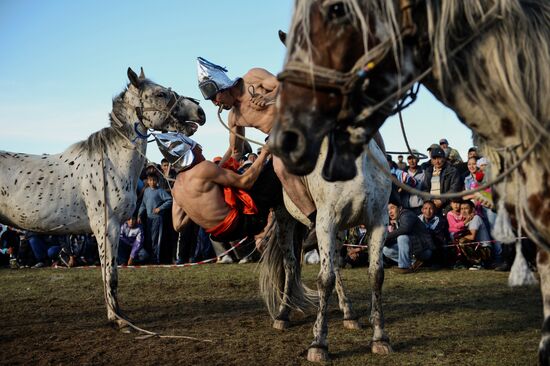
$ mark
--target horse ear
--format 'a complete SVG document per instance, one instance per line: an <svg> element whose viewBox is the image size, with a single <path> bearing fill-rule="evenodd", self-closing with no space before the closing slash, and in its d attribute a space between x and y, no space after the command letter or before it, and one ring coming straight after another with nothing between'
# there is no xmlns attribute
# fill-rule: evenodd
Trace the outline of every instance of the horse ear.
<svg viewBox="0 0 550 366"><path fill-rule="evenodd" d="M140 83L140 81L136 73L129 67L127 73L131 84L135 87L139 89Z"/></svg>
<svg viewBox="0 0 550 366"><path fill-rule="evenodd" d="M282 43L286 46L287 33L281 30L279 30L278 33L279 38Z"/></svg>
<svg viewBox="0 0 550 366"><path fill-rule="evenodd" d="M139 77L142 81L143 80L146 78L144 72L143 67L141 67L140 70L141 70L140 73Z"/></svg>

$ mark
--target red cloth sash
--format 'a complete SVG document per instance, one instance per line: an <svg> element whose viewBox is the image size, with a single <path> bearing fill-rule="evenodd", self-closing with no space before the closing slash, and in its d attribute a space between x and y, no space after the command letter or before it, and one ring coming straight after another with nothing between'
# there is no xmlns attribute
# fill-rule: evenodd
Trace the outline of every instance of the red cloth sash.
<svg viewBox="0 0 550 366"><path fill-rule="evenodd" d="M224 187L224 200L230 208L230 212L226 216L223 221L214 227L209 229L205 229L206 232L216 237L221 235L224 233L232 231L235 227L238 221L239 213L250 215L257 214L258 212L257 208L251 196L246 192L244 190L230 187Z"/></svg>

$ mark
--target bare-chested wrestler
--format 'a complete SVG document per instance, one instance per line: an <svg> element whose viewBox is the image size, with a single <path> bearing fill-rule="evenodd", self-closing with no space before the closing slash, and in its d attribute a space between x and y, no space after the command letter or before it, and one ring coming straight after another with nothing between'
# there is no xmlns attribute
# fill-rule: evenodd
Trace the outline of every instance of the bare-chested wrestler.
<svg viewBox="0 0 550 366"><path fill-rule="evenodd" d="M246 127L253 127L268 135L271 131L276 115L275 101L278 91L279 82L274 75L261 68L252 68L241 78L232 80L227 76L225 68L198 57L198 73L199 87L205 99L210 100L217 106L229 111L228 126L232 131L244 136ZM285 168L281 160L273 155L273 167L288 196L296 206L312 223L312 228L315 223L316 208L309 194L300 177L290 174ZM234 133L230 133L230 146L224 158L240 153L243 149L243 140L237 137Z"/></svg>
<svg viewBox="0 0 550 366"><path fill-rule="evenodd" d="M270 163L264 164L269 156L268 150L264 150L258 158L246 172L240 175L229 169L224 169L204 158L201 146L191 139L182 135L178 135L179 143L179 156L174 164L181 169L177 176L172 192L174 201L172 214L176 230L180 228L188 218L203 228L217 241L230 241L240 239L247 236L253 236L261 232L266 225L270 208L282 203L282 188L274 173Z"/></svg>

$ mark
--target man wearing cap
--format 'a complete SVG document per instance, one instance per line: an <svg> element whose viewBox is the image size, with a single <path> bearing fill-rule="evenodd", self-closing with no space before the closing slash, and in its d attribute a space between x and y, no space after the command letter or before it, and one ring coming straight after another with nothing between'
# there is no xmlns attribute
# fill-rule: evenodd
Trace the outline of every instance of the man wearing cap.
<svg viewBox="0 0 550 366"><path fill-rule="evenodd" d="M431 166L425 169L424 180L421 189L435 195L460 191L462 187L462 182L455 167L447 162L445 152L439 146L431 149L430 153L431 161ZM433 199L433 200L437 210L437 214L441 214L443 209L449 204L449 199Z"/></svg>
<svg viewBox="0 0 550 366"><path fill-rule="evenodd" d="M267 151L263 152L253 164L241 175L229 169L225 169L212 162L206 160L202 154L202 147L190 138L182 135L178 137L183 143L178 146L180 156L176 158L165 149L161 148L162 155L182 170L178 174L172 191L174 203L172 212L174 228L179 231L187 217L200 226L217 241L230 241L240 239L246 236L258 234L264 229L270 208L282 202L282 189L272 169L266 168L262 169L269 155Z"/></svg>
<svg viewBox="0 0 550 366"><path fill-rule="evenodd" d="M230 133L230 146L225 156L228 157L235 153L241 153L243 140L238 138L235 134L245 135L244 127L254 127L267 134L271 131L276 115L275 101L278 91L279 82L274 76L266 70L261 68L252 68L241 78L231 79L226 75L227 69L200 57L198 57L198 75L199 87L205 99L210 100L221 109L229 110L228 123L229 127L234 133ZM287 172L281 160L273 156L273 166L278 177L288 196L297 207L314 224L315 220L316 208L300 178Z"/></svg>
<svg viewBox="0 0 550 366"><path fill-rule="evenodd" d="M440 139L439 144L441 148L445 153L446 157L451 164L455 165L463 162L462 158L457 150L449 146L447 139L444 138Z"/></svg>

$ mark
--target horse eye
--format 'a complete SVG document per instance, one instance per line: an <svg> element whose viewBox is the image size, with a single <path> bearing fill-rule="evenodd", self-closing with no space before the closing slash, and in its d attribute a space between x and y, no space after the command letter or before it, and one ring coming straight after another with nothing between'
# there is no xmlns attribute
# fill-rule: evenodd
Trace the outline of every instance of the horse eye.
<svg viewBox="0 0 550 366"><path fill-rule="evenodd" d="M167 94L164 92L158 92L154 94L156 95L155 96L159 98L166 98Z"/></svg>
<svg viewBox="0 0 550 366"><path fill-rule="evenodd" d="M346 7L343 2L339 2L330 5L328 11L328 19L331 20L335 20L343 17L347 15L347 11Z"/></svg>

